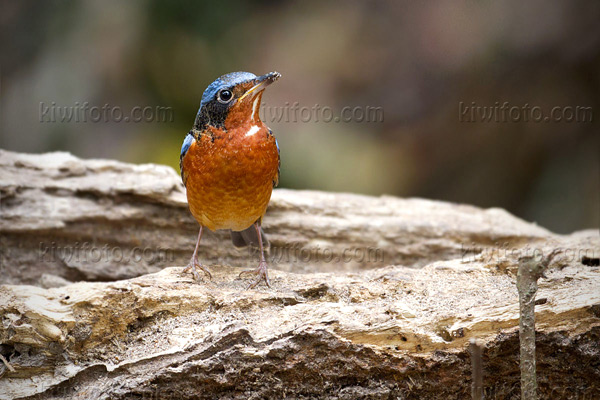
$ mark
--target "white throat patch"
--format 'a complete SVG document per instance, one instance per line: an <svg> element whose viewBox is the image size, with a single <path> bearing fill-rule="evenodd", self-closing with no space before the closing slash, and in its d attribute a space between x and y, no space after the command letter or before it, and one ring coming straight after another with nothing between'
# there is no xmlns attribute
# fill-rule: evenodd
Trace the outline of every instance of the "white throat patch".
<svg viewBox="0 0 600 400"><path fill-rule="evenodd" d="M251 136L257 133L260 129L257 125L253 125L248 131L245 135L246 137Z"/></svg>

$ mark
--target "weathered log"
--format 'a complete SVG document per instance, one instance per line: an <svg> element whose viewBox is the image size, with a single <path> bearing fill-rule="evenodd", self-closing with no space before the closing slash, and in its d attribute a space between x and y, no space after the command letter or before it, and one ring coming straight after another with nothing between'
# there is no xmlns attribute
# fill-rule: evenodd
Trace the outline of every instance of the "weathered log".
<svg viewBox="0 0 600 400"><path fill-rule="evenodd" d="M1 274L2 283L22 283L47 286L65 284L64 280L108 281L129 278L158 271L168 265L185 265L190 260L199 227L189 212L179 175L170 167L155 165L135 165L105 160L81 160L67 153L50 153L42 155L19 154L0 150L1 244L4 249L2 265L12 265ZM274 268L295 272L349 271L395 265L419 267L437 261L472 256L486 249L496 249L500 252L547 241L553 234L538 226L524 222L501 209L483 210L475 207L420 199L402 199L389 196L378 197L305 191L275 190L263 225L271 242L271 263ZM200 253L203 262L242 266L251 263L248 251L239 251L232 246L227 231L203 236Z"/></svg>
<svg viewBox="0 0 600 400"><path fill-rule="evenodd" d="M224 232L208 238L201 250L215 277L200 284L181 272L194 244L196 226L186 210L184 193L173 170L158 166L138 166L102 160L80 160L62 152L37 156L0 152L2 217L1 226L3 280L19 285L0 285L0 351L7 363L0 362L0 398L73 399L311 398L368 399L404 398L409 399L469 398L471 383L469 341L476 338L483 346L483 385L486 398L519 398L518 292L515 283L519 257L561 251L539 282L536 311L537 373L540 398L591 398L600 391L600 237L597 230L561 236L515 218L506 212L424 200L276 190L264 225L272 243L271 255L291 244L312 252L271 264L272 289L247 290L236 266L249 264L249 254L235 252ZM142 262L86 259L75 262L39 249L39 241L54 242L57 249L77 241L90 243L89 255L105 243L124 249L147 246L174 250L175 259ZM343 260L345 249L382 249L383 261Z"/></svg>

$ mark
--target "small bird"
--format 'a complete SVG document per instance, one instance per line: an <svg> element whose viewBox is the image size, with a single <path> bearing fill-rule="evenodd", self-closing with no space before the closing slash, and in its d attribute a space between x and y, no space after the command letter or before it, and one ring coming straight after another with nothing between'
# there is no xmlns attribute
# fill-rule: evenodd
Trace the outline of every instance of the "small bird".
<svg viewBox="0 0 600 400"><path fill-rule="evenodd" d="M264 250L268 243L261 226L273 189L279 182L280 160L279 145L271 130L258 117L263 90L282 76L277 71L260 76L247 72L235 72L221 76L208 86L204 92L193 127L184 139L180 156L180 168L183 183L185 187L190 211L200 226L197 242L190 262L183 272L191 271L194 279L201 280L197 268L201 269L210 279L211 275L207 268L198 261L198 250L204 226L212 231L224 229L230 230L233 243L236 247L255 246L260 250L260 260L257 269L242 272L240 276L247 273L256 275L257 279L247 287L251 289L263 281L270 287Z"/></svg>

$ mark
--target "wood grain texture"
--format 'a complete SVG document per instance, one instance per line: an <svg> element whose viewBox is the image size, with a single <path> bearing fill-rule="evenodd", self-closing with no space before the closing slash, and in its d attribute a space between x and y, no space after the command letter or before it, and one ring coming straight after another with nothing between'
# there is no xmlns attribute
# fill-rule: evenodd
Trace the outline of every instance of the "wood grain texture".
<svg viewBox="0 0 600 400"><path fill-rule="evenodd" d="M188 210L185 193L178 173L169 167L157 165L134 165L108 160L83 160L66 153L50 153L42 155L19 154L0 150L0 190L1 202L0 239L3 246L1 283L42 285L48 276L74 281L82 280L105 281L130 278L157 271L168 265L186 265L194 248L198 225ZM521 220L501 209L486 209L422 199L405 199L388 196L374 197L351 194L275 189L262 225L271 243L270 256L271 268L294 272L356 271L392 265L420 267L435 261L459 258L469 259L485 250L497 250L498 254L560 237L541 227ZM201 262L246 267L253 265L248 253L234 249L225 230L203 236L200 251Z"/></svg>
<svg viewBox="0 0 600 400"><path fill-rule="evenodd" d="M212 236L201 249L214 275L212 282L197 283L182 271L194 244L196 226L187 209L177 173L169 168L151 165L137 166L105 160L81 160L66 154L29 155L0 152L2 213L1 226L3 279L15 284L0 285L0 352L15 370L0 365L0 398L63 399L123 399L138 398L189 399L208 398L241 399L253 398L404 399L468 398L471 388L470 339L477 339L482 345L484 398L519 398L518 294L515 283L519 257L536 252L546 254L557 248L565 250L549 267L540 283L535 303L539 398L589 398L599 391L600 331L600 270L595 261L600 251L598 230L559 236L498 209L484 210L470 206L416 199L276 190L264 223L274 251L291 244L310 251L284 262L272 262L271 281L273 287L247 291L236 264L248 264L249 254L236 252L222 233ZM39 260L39 241L67 244L77 241L112 244L125 250L143 244L174 249L175 261L159 260L154 263L55 259ZM345 249L382 248L383 261L343 260Z"/></svg>

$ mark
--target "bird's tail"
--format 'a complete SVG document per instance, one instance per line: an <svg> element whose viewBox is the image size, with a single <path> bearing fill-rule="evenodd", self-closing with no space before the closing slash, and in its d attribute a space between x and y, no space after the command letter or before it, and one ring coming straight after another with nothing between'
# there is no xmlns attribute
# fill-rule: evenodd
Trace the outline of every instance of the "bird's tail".
<svg viewBox="0 0 600 400"><path fill-rule="evenodd" d="M242 231L231 231L231 238L233 243L235 247L245 247L249 245L256 248L259 248L258 236L254 225L251 225L250 227ZM269 248L269 242L261 226L260 230L263 246L265 250Z"/></svg>

